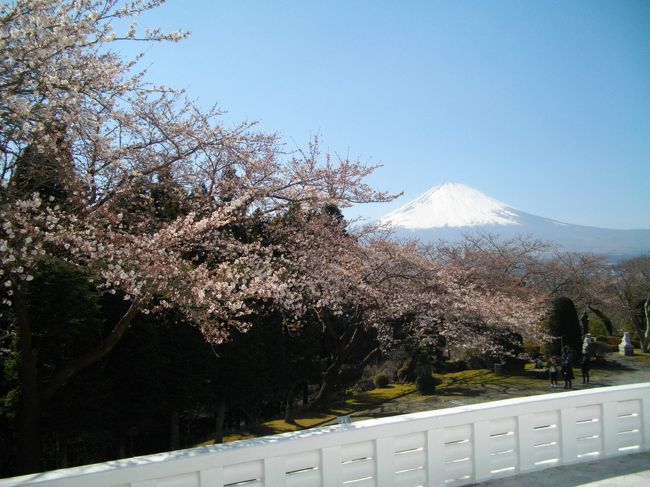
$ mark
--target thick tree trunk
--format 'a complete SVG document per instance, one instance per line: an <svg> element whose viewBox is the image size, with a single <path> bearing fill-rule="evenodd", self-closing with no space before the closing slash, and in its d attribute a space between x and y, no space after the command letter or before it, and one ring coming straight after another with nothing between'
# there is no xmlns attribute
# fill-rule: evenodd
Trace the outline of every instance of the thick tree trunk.
<svg viewBox="0 0 650 487"><path fill-rule="evenodd" d="M291 424L295 424L294 398L296 385L292 385L287 392L286 401L285 417L284 418L285 422Z"/></svg>
<svg viewBox="0 0 650 487"><path fill-rule="evenodd" d="M178 412L173 412L170 418L170 447L171 451L180 449L180 417Z"/></svg>
<svg viewBox="0 0 650 487"><path fill-rule="evenodd" d="M131 322L139 310L139 303L134 302L101 344L86 354L74 360L60 369L47 384L41 386L38 382L37 371L37 351L33 349L32 336L32 325L26 298L21 289L17 288L15 294L15 306L18 324L18 353L19 371L21 386L21 401L17 421L17 474L34 473L40 471L40 460L41 452L39 423L42 409L47 402L72 376L103 358L112 350L122 337Z"/></svg>
<svg viewBox="0 0 650 487"><path fill-rule="evenodd" d="M15 294L15 305L18 324L18 351L19 373L21 385L21 394L20 407L17 419L17 474L24 474L38 472L40 465L40 448L39 425L41 410L41 403L38 389L36 352L33 348L31 320L24 295L21 289L16 289Z"/></svg>
<svg viewBox="0 0 650 487"><path fill-rule="evenodd" d="M58 469L65 468L69 467L68 442L68 438L66 433L64 432L57 435L57 462L56 464Z"/></svg>
<svg viewBox="0 0 650 487"><path fill-rule="evenodd" d="M322 376L322 380L321 385L312 403L312 406L317 406L322 405L328 401L331 397L341 368L347 355L342 352L337 355L332 363L325 371Z"/></svg>
<svg viewBox="0 0 650 487"><path fill-rule="evenodd" d="M224 425L226 409L226 404L225 400L220 400L215 418L216 429L214 441L216 445L217 444L223 443L224 431Z"/></svg>
<svg viewBox="0 0 650 487"><path fill-rule="evenodd" d="M139 302L133 302L126 313L122 316L109 335L94 349L65 365L56 373L48 383L43 386L41 395L44 400L51 398L53 394L57 391L73 376L84 369L100 360L110 353L120 340L139 311Z"/></svg>
<svg viewBox="0 0 650 487"><path fill-rule="evenodd" d="M650 351L650 293L648 293L648 297L645 299L645 303L643 303L643 311L645 315L645 335L643 338L643 342L640 349L646 352Z"/></svg>

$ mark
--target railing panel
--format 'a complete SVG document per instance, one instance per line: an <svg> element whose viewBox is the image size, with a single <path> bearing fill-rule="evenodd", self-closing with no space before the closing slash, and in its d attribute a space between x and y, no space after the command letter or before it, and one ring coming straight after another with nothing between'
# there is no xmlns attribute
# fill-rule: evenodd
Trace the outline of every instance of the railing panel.
<svg viewBox="0 0 650 487"><path fill-rule="evenodd" d="M616 446L619 451L624 450L628 450L633 448L638 450L642 449L643 443L643 438L640 430L633 430L629 431L622 432L617 435L617 442Z"/></svg>
<svg viewBox="0 0 650 487"><path fill-rule="evenodd" d="M557 428L560 422L560 415L558 410L547 410L538 412L533 415L533 428L538 429L544 429L552 427Z"/></svg>
<svg viewBox="0 0 650 487"><path fill-rule="evenodd" d="M561 448L559 443L549 443L550 444L535 446L532 452L533 462L536 466L549 462L558 463L561 457Z"/></svg>
<svg viewBox="0 0 650 487"><path fill-rule="evenodd" d="M491 454L512 450L518 448L518 444L517 436L515 436L514 432L511 432L492 437L489 440L489 449Z"/></svg>
<svg viewBox="0 0 650 487"><path fill-rule="evenodd" d="M468 480L473 479L474 475L473 465L471 461L467 460L468 461L459 461L446 464L444 473L446 485L455 482L457 486L459 481L464 481L469 484Z"/></svg>
<svg viewBox="0 0 650 487"><path fill-rule="evenodd" d="M594 437L590 437L582 438L578 439L577 444L577 454L578 458L588 455L603 454L603 445L602 438L598 436Z"/></svg>
<svg viewBox="0 0 650 487"><path fill-rule="evenodd" d="M412 434L396 436L394 440L395 444L395 452L411 450L425 447L425 433L423 430L422 432L412 433Z"/></svg>
<svg viewBox="0 0 650 487"><path fill-rule="evenodd" d="M516 417L512 416L514 417L509 417L491 421L490 424L489 433L491 437L495 437L502 436L506 434L511 434L516 431L517 426Z"/></svg>
<svg viewBox="0 0 650 487"><path fill-rule="evenodd" d="M618 427L617 429L619 433L634 430L640 430L642 426L641 421L641 417L636 413L631 413L624 416L619 416L617 419L617 423Z"/></svg>
<svg viewBox="0 0 650 487"><path fill-rule="evenodd" d="M199 473L197 472L190 473L156 480L156 487L200 487L200 482Z"/></svg>
<svg viewBox="0 0 650 487"><path fill-rule="evenodd" d="M419 449L397 454L396 453L394 460L394 467L396 472L418 468L424 468L426 463L426 456L423 449Z"/></svg>
<svg viewBox="0 0 650 487"><path fill-rule="evenodd" d="M343 482L349 482L354 481L368 477L375 477L375 463L374 458L369 458L367 459L363 459L346 462L341 465L342 476Z"/></svg>
<svg viewBox="0 0 650 487"><path fill-rule="evenodd" d="M235 484L239 483L247 487L252 486L254 482L261 481L264 475L264 468L262 460L257 461L225 466L223 475L224 477L224 485ZM246 484L243 482L249 482Z"/></svg>
<svg viewBox="0 0 650 487"><path fill-rule="evenodd" d="M422 486L426 484L426 473L424 469L420 468L421 469L417 469L406 471L396 473L395 477L395 481L393 485L396 487L407 487Z"/></svg>
<svg viewBox="0 0 650 487"><path fill-rule="evenodd" d="M602 422L594 419L586 421L577 423L575 429L577 439L586 438L584 437L601 436L602 434Z"/></svg>
<svg viewBox="0 0 650 487"><path fill-rule="evenodd" d="M286 487L321 487L321 472L317 469L313 469L311 470L307 470L289 473L286 477L285 482Z"/></svg>
<svg viewBox="0 0 650 487"><path fill-rule="evenodd" d="M473 454L473 446L472 442L468 440L464 440L464 441L456 443L446 444L444 448L444 461L447 463L459 460L467 459L471 459Z"/></svg>
<svg viewBox="0 0 650 487"><path fill-rule="evenodd" d="M492 454L490 457L490 469L491 475L505 469L514 470L518 468L518 456L516 450L511 450Z"/></svg>
<svg viewBox="0 0 650 487"><path fill-rule="evenodd" d="M448 427L444 429L444 442L447 444L468 440L471 441L473 437L472 434L472 426L470 422L456 426Z"/></svg>
<svg viewBox="0 0 650 487"><path fill-rule="evenodd" d="M371 458L375 456L375 450L374 445L372 441L368 441L364 442L354 443L342 445L341 450L341 458L343 462L365 458Z"/></svg>
<svg viewBox="0 0 650 487"><path fill-rule="evenodd" d="M320 468L321 464L321 458L320 451L316 450L301 452L290 455L285 458L285 468L288 473L307 469Z"/></svg>
<svg viewBox="0 0 650 487"><path fill-rule="evenodd" d="M555 442L560 442L560 432L559 428L555 425L550 426L533 430L532 436L533 440L533 446Z"/></svg>
<svg viewBox="0 0 650 487"><path fill-rule="evenodd" d="M621 401L617 403L617 412L619 416L633 415L639 415L642 410L642 401L636 399L634 400Z"/></svg>
<svg viewBox="0 0 650 487"><path fill-rule="evenodd" d="M344 487L380 487L382 486L378 486L374 478L365 478L357 481L351 482L345 482L341 485Z"/></svg>

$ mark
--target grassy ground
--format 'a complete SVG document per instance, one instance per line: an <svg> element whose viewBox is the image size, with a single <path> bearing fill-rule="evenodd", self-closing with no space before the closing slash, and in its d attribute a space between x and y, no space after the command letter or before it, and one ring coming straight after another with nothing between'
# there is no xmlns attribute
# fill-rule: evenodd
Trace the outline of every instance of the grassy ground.
<svg viewBox="0 0 650 487"><path fill-rule="evenodd" d="M413 384L392 384L385 388L380 388L365 392L352 393L346 400L331 405L328 409L316 412L310 411L297 414L294 423L288 423L280 419L271 420L264 423L256 434L239 434L226 436L223 441L231 441L259 436L281 433L320 426L333 421L339 416L350 415L355 419L372 418L458 405L553 392L558 392L558 389L549 389L548 374L533 369L533 364L528 364L525 370L519 373L506 375L496 375L491 370L481 369L433 375L439 382L434 395L424 396L418 393ZM613 353L605 362L596 362L591 365L591 385L582 385L580 368L573 368L576 378L574 382L575 388L594 387L626 383L626 377L630 377L630 382L639 382L638 377L650 379L650 354L636 352L635 356L622 358ZM197 446L212 444L212 439Z"/></svg>

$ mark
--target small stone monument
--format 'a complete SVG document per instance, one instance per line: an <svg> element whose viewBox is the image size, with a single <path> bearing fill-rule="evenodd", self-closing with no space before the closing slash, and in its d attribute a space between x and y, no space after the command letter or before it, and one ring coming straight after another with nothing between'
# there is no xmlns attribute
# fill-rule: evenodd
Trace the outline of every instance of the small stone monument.
<svg viewBox="0 0 650 487"><path fill-rule="evenodd" d="M631 342L630 336L630 332L624 332L624 335L620 344L619 345L619 354L627 356L634 355L634 348Z"/></svg>

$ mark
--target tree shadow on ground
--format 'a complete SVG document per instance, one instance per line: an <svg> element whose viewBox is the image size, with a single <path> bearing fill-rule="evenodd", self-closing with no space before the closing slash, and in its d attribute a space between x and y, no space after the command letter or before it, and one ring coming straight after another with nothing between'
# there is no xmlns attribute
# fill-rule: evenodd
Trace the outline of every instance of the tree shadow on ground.
<svg viewBox="0 0 650 487"><path fill-rule="evenodd" d="M591 369L604 370L631 371L638 370L637 368L627 365L615 360L607 361L598 361L600 360L591 362Z"/></svg>
<svg viewBox="0 0 650 487"><path fill-rule="evenodd" d="M445 387L445 390L436 391L436 395L445 396L455 396L476 397L484 394L484 390L475 389L464 387Z"/></svg>

